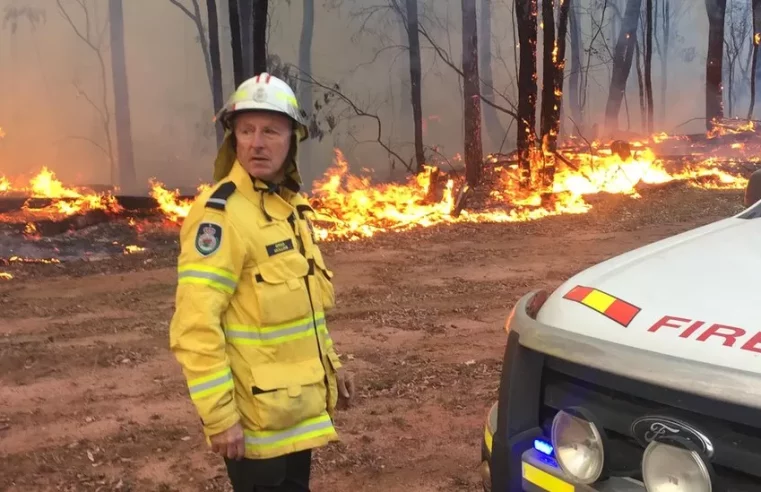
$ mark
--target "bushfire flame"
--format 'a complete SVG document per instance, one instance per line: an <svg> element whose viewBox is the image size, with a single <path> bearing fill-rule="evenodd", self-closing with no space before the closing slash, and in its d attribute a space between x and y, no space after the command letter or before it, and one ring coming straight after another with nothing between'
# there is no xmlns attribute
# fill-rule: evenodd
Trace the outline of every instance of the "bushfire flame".
<svg viewBox="0 0 761 492"><path fill-rule="evenodd" d="M193 201L192 199L181 199L179 190L170 191L165 188L164 184L153 178L150 181L151 189L150 194L156 201L160 210L171 221L177 223L181 222L183 218L187 216ZM199 193L209 186L205 184L198 187Z"/></svg>
<svg viewBox="0 0 761 492"><path fill-rule="evenodd" d="M101 210L112 213L119 213L122 209L111 193L99 193L83 188L68 187L56 178L55 173L44 166L41 171L30 179L27 185L14 186L8 178L0 175L0 195L16 195L48 200L40 205L33 200L29 200L24 204L23 211L36 218L45 218L54 219L95 210Z"/></svg>
<svg viewBox="0 0 761 492"><path fill-rule="evenodd" d="M311 200L318 216L316 227L319 237L324 240L354 240L370 237L382 231L400 231L436 225L466 222L511 222L532 220L554 215L586 213L592 206L585 198L598 193L622 194L639 199L638 187L644 184L659 184L683 179L694 185L709 188L743 188L747 183L747 169L742 169L742 163L757 162L761 147L761 140L750 141L740 134L755 134L755 123L718 123L703 138L714 146L708 149L693 146L685 137L658 133L641 142L605 145L598 142L578 142L573 139L560 147L557 154L537 149L531 156L532 177L528 187L522 182L519 164L515 156L487 156L484 174L488 175L488 193L480 195L478 206L469 209L460 205L463 197L469 200L462 173L447 173L433 166L426 166L423 172L402 183L373 183L370 177L353 174L342 152L336 148L334 165L313 185ZM50 170L44 168L23 187L0 175L0 196L18 195L32 197L23 207L29 213L65 216L95 210L117 215L121 209L114 195L63 185ZM159 181L150 179L150 196L157 202L157 208L169 223L180 224L192 205L193 199L168 189ZM660 154L657 146L672 143L686 146L677 164ZM31 220L23 233L33 239L38 232ZM43 210L32 206L38 197L50 200ZM717 138L728 135L735 140L718 148ZM138 246L125 246L125 255L142 251ZM544 184L547 169L555 169L549 186ZM129 218L129 224L137 228L140 224ZM211 185L205 184L198 188L199 193ZM743 140L734 139L739 134Z"/></svg>
<svg viewBox="0 0 761 492"><path fill-rule="evenodd" d="M368 178L354 175L348 171L348 164L340 150L335 150L335 164L313 187L313 203L320 218L318 232L322 239L358 239L371 236L382 231L396 231L445 223L470 222L512 222L533 220L553 215L586 213L592 207L583 197L599 193L624 194L638 199L637 185L666 183L676 180L688 180L696 186L708 188L744 188L748 179L721 169L717 158L707 158L695 164L688 164L676 172L669 172L649 147L634 144L631 155L624 158L609 149L598 149L594 152L567 152L565 162L541 152L534 152L532 168L540 169L549 160L556 160L556 170L551 188L544 188L537 182L527 189L520 186L518 162L501 165L495 156L486 160L497 179L485 208L476 212L464 210L458 215L454 214L455 190L462 187L462 178L446 177L439 198L432 201L432 188L438 170L428 166L424 173L410 178L405 184L387 184L373 185ZM659 135L661 141L669 136Z"/></svg>

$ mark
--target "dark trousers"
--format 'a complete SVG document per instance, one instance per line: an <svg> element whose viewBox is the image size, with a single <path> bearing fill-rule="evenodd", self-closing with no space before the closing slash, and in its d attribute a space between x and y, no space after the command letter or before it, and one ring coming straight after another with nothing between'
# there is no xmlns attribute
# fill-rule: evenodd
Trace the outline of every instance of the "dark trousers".
<svg viewBox="0 0 761 492"><path fill-rule="evenodd" d="M311 467L311 450L306 450L274 458L257 460L248 459L234 460L224 459L234 492L310 492L309 484Z"/></svg>

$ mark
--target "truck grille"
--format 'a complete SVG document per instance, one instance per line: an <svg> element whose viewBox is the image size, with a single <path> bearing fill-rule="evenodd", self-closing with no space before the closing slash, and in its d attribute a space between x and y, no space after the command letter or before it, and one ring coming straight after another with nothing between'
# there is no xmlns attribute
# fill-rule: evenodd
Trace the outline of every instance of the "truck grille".
<svg viewBox="0 0 761 492"><path fill-rule="evenodd" d="M631 426L636 419L648 415L670 416L688 423L705 433L712 441L715 451L712 462L717 478L719 490L743 492L761 490L761 411L647 384L553 358L547 356L542 374L541 421L543 429L549 437L552 419L559 409L576 406L585 408L595 416L607 435L608 464L612 476L626 476L641 480L641 461L644 448L632 435Z"/></svg>

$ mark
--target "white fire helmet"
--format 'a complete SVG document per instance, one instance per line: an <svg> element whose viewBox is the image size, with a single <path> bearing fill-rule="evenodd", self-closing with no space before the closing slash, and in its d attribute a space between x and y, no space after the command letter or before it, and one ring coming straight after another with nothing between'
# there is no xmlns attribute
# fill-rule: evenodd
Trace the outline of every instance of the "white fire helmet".
<svg viewBox="0 0 761 492"><path fill-rule="evenodd" d="M301 111L293 90L286 82L265 72L255 76L243 82L216 115L216 120L220 121L225 129L231 129L232 116L238 113L257 110L278 112L286 115L294 121L296 134L300 141L308 138L308 131L305 114Z"/></svg>

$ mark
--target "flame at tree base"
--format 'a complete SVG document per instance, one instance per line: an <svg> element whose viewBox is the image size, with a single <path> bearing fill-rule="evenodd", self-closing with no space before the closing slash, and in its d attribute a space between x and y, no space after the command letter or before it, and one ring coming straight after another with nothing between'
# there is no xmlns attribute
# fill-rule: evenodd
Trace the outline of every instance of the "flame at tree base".
<svg viewBox="0 0 761 492"><path fill-rule="evenodd" d="M322 240L355 240L371 237L381 232L402 231L441 224L522 222L557 215L587 213L592 207L590 196L605 193L639 198L638 188L645 184L656 185L680 180L702 188L741 189L747 184L748 163L758 163L761 152L761 139L756 137L754 124L721 127L703 136L705 148L688 141L687 137L657 134L642 142L614 142L607 147L595 142L582 145L570 140L556 155L536 149L531 156L532 181L521 187L520 166L515 155L486 157L484 168L484 179L478 189L462 193L466 186L461 172L448 173L428 165L421 174L409 177L404 183L373 183L369 177L352 174L342 152L336 148L334 165L313 186L311 200L318 216L316 231ZM46 167L27 184L22 186L0 175L0 196L31 197L18 212L0 215L0 222L26 223L22 234L29 239L40 238L35 222L40 219L53 220L94 212L121 217L125 212L114 195L81 188L65 187ZM158 181L150 179L151 196L164 227L180 225L194 200L167 189ZM659 147L672 144L678 146L681 153L675 158ZM130 217L129 224L139 233L144 225ZM139 247L127 245L124 249L125 255L140 252ZM744 138L721 144L722 137L727 136ZM196 191L201 192L210 185L204 183ZM48 200L44 206L35 203L39 199ZM549 169L555 170L551 179L547 179ZM461 206L465 198L467 207Z"/></svg>
<svg viewBox="0 0 761 492"><path fill-rule="evenodd" d="M521 187L519 164L515 162L502 163L494 156L487 158L485 185L490 191L481 206L455 214L455 190L463 189L463 176L447 176L434 167L426 167L423 173L409 178L405 184L372 184L369 178L349 174L348 164L341 150L335 149L335 165L314 185L312 203L318 215L318 235L323 240L356 240L387 231L401 231L438 224L523 222L557 215L586 213L593 207L584 197L601 193L628 195L633 198L640 198L637 187L643 184L655 185L680 180L703 188L726 189L743 189L748 179L741 176L742 168L725 170L734 161L706 158L694 163L683 163L677 171L667 172L664 162L656 157L650 147L635 143L631 148L632 155L625 158L609 149L598 149L593 153L568 153L564 159L536 151L532 157L532 169L542 169L554 163L555 171L551 186L542 185L542 172L536 173L529 187ZM438 200L432 200L437 182L444 180ZM662 134L657 137L662 141L670 137Z"/></svg>

